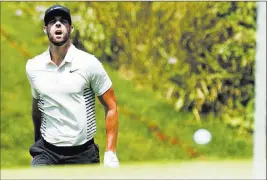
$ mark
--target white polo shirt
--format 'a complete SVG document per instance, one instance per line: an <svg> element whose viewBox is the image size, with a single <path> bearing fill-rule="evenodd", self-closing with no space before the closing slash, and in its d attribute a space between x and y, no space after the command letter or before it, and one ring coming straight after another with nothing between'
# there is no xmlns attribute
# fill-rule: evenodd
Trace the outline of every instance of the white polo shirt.
<svg viewBox="0 0 267 180"><path fill-rule="evenodd" d="M96 57L92 55L77 49L72 43L63 61L59 67L51 61L49 48L43 53L29 60L26 65L26 73L30 83L33 97L40 100L38 106L42 114L41 133L43 138L48 142L57 146L74 146L83 144L94 137L96 130L95 107L95 96L99 96L106 92L111 87L112 83L108 75L104 69L100 61Z"/></svg>

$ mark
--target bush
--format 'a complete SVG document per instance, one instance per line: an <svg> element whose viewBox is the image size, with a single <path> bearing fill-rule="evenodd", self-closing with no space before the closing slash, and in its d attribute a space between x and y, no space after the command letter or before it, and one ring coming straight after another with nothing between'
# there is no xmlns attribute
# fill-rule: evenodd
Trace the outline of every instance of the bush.
<svg viewBox="0 0 267 180"><path fill-rule="evenodd" d="M192 21L185 26L180 40L179 47L182 51L180 57L190 68L189 72L185 73L176 73L171 80L178 86L183 86L174 92L177 97L178 101L182 98L184 103L184 107L192 109L198 117L198 112L218 112L222 114L222 118L227 123L235 127L240 127L244 130L248 128L249 132L253 129L252 125L253 117L247 114L253 114L254 90L255 36L256 26L256 7L254 2L221 2L219 3L206 3L206 9L210 10L202 12L200 16L191 15L189 10L187 17L192 17ZM191 77L189 83L187 77ZM179 83L176 83L178 79Z"/></svg>

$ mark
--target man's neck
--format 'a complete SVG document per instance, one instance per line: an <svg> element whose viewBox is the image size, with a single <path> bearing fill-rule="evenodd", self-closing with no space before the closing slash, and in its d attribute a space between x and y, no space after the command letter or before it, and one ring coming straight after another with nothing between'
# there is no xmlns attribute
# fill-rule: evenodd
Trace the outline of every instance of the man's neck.
<svg viewBox="0 0 267 180"><path fill-rule="evenodd" d="M70 41L67 41L64 45L60 46L55 46L54 44L50 43L50 48L49 48L51 59L58 67L64 59L71 44Z"/></svg>

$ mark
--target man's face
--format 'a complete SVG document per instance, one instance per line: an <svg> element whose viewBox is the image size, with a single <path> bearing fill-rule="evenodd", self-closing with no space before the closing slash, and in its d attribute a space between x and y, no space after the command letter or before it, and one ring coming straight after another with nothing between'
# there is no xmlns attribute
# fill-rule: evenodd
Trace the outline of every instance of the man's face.
<svg viewBox="0 0 267 180"><path fill-rule="evenodd" d="M50 42L54 44L56 46L61 46L67 42L69 40L71 32L73 28L73 26L71 26L67 20L60 16L55 16L48 22L47 26L44 26L45 31L46 30L48 38L49 38Z"/></svg>

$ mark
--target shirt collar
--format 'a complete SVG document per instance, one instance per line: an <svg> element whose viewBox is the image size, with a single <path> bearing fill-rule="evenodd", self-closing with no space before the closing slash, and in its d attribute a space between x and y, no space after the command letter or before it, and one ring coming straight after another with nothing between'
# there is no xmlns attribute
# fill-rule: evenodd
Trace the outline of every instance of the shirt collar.
<svg viewBox="0 0 267 180"><path fill-rule="evenodd" d="M73 58L74 58L75 50L76 49L74 45L71 43L71 44L63 61L64 62L72 62ZM50 63L52 60L51 61L50 50L49 51L50 47L47 47L49 48L45 51L46 57L45 59L46 63Z"/></svg>

